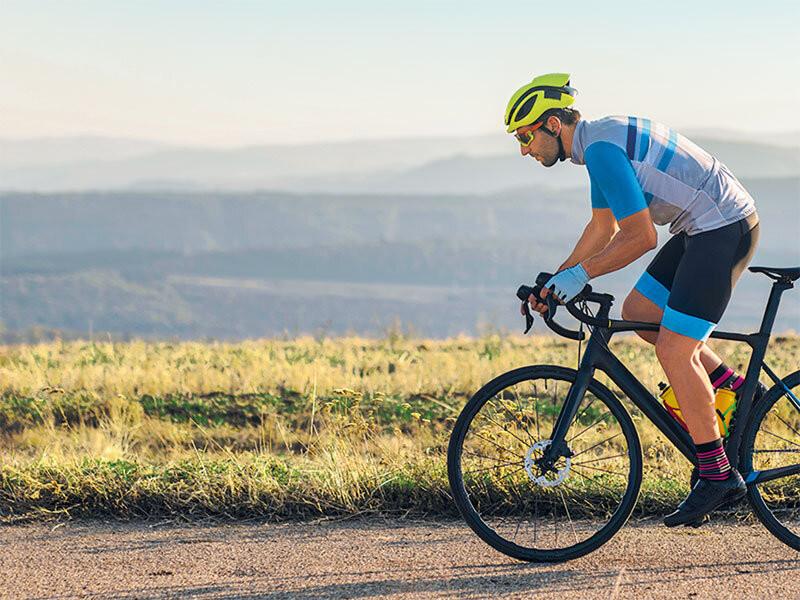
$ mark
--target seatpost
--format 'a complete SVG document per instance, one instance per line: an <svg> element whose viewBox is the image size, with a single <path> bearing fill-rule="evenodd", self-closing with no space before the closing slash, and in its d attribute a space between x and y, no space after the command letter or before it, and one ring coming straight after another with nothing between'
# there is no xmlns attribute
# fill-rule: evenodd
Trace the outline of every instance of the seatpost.
<svg viewBox="0 0 800 600"><path fill-rule="evenodd" d="M783 292L794 287L793 283L779 280L774 282L772 287L770 293L765 311L759 331L760 334L770 335L777 313L781 296Z"/></svg>

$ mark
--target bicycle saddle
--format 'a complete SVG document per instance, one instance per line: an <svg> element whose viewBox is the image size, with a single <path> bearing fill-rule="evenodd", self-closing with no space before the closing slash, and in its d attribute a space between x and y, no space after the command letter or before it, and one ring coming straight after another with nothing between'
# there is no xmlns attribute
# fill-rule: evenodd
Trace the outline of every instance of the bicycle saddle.
<svg viewBox="0 0 800 600"><path fill-rule="evenodd" d="M800 267L788 267L784 268L770 267L760 267L749 267L748 270L755 273L762 273L775 280L785 279L793 282L799 278L800 278Z"/></svg>

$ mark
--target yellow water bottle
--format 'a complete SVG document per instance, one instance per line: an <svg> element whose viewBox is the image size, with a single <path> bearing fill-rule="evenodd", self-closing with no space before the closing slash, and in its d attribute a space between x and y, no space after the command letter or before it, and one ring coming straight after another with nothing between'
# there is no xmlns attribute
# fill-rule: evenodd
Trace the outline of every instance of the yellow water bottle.
<svg viewBox="0 0 800 600"><path fill-rule="evenodd" d="M716 391L715 398L715 406L720 432L725 439L730 435L730 428L733 416L737 405L735 392L726 388L721 388ZM672 387L661 381L658 385L660 391L659 396L666 409L678 422L688 433L688 428L682 417L681 411L674 393Z"/></svg>

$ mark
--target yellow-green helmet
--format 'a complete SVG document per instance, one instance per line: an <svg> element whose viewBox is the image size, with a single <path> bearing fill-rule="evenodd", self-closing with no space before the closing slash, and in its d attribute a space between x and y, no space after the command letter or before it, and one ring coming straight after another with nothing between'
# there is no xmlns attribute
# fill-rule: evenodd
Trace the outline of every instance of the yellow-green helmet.
<svg viewBox="0 0 800 600"><path fill-rule="evenodd" d="M569 86L570 75L562 73L553 73L536 77L529 83L524 85L515 92L508 103L505 114L505 123L508 133L514 132L517 128L533 124L548 110L568 107L574 103L577 90Z"/></svg>

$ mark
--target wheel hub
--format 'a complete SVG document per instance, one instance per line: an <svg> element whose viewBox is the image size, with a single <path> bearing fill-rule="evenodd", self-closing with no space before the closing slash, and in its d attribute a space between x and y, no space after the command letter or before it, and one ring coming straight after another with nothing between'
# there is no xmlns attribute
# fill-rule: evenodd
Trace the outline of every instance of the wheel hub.
<svg viewBox="0 0 800 600"><path fill-rule="evenodd" d="M545 468L541 463L541 458L537 459L533 454L537 451L543 453L552 444L551 440L541 440L534 443L529 449L526 454L524 462L525 469L531 481L535 484L541 487L553 487L562 483L566 478L570 469L571 461L571 457L564 457L565 463L561 469ZM549 479L548 475L555 476Z"/></svg>

